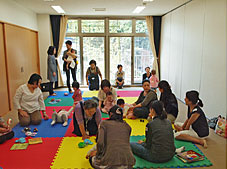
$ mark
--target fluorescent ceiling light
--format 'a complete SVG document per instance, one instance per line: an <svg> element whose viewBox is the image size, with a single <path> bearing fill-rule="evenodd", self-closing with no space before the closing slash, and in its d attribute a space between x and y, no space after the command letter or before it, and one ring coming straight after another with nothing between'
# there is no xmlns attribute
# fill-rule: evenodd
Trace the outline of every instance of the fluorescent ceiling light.
<svg viewBox="0 0 227 169"><path fill-rule="evenodd" d="M59 13L65 13L65 11L60 7L62 6L51 6L53 9Z"/></svg>
<svg viewBox="0 0 227 169"><path fill-rule="evenodd" d="M143 0L143 2L151 2L155 0L153 0Z"/></svg>
<svg viewBox="0 0 227 169"><path fill-rule="evenodd" d="M135 10L134 9L133 13L137 13L137 14L141 12L141 11L145 9L145 6L137 6Z"/></svg>

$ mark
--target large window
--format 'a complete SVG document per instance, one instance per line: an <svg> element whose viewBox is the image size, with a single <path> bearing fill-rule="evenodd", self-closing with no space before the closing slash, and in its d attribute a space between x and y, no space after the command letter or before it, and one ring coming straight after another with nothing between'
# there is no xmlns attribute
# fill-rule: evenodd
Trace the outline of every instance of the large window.
<svg viewBox="0 0 227 169"><path fill-rule="evenodd" d="M115 74L117 70L117 65L119 64L123 65L123 69L125 72L125 84L128 85L140 83L142 79L142 75L145 71L144 69L148 66L152 68L153 62L153 56L150 48L150 44L149 39L147 33L147 28L145 18L119 18L93 18L92 19L78 18L69 19L67 24L66 35L65 41L70 39L73 43L73 48L77 50L78 61L77 70L77 79L81 85L86 85L86 79L85 77L87 69L89 66L89 61L92 59L96 60L97 65L100 69L104 79L105 78L109 79L112 85L115 85ZM63 61L60 56L59 62L64 83L66 84L66 76L62 70ZM62 54L66 48L64 43L62 50Z"/></svg>

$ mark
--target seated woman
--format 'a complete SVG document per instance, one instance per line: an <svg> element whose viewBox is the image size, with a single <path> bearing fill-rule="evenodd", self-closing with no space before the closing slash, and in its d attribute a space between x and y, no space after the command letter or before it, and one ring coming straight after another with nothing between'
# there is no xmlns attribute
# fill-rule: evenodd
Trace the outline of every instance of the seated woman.
<svg viewBox="0 0 227 169"><path fill-rule="evenodd" d="M115 89L111 87L111 86L110 82L106 79L102 80L101 84L101 88L98 93L99 105L99 109L102 110L100 109L104 107L103 101L104 102L107 96L106 94L109 92L113 93L112 94L113 99L116 104L117 98L117 94Z"/></svg>
<svg viewBox="0 0 227 169"><path fill-rule="evenodd" d="M185 121L183 125L179 123L174 125L175 129L179 132L176 132L174 135L176 139L181 140L189 141L195 143L199 144L205 147L206 148L207 147L206 140L203 138L209 135L209 129L208 125L207 120L203 111L200 107L204 106L201 99L199 99L199 93L196 91L188 91L186 94L185 102L188 107L188 116L187 114L188 119Z"/></svg>
<svg viewBox="0 0 227 169"><path fill-rule="evenodd" d="M94 153L90 153L96 156L91 157L93 156L90 155L90 159L89 160L93 168L123 168L132 169L134 164L135 164L135 159L132 153L129 140L130 140L131 128L124 120L123 122L123 112L121 108L116 105L111 108L109 112L110 118L107 120L105 120L100 123L100 127L98 132L97 147L97 151L96 155Z"/></svg>
<svg viewBox="0 0 227 169"><path fill-rule="evenodd" d="M164 104L164 107L167 113L167 119L171 121L171 123L175 123L174 122L178 115L178 105L177 100L175 96L172 92L172 91L168 82L164 80L163 80L159 82L158 86L160 93L161 91L160 102L161 100Z"/></svg>
<svg viewBox="0 0 227 169"><path fill-rule="evenodd" d="M1 116L0 118L0 144L1 144L10 139L14 137L14 133L11 129L10 126L5 124L3 119L2 118Z"/></svg>
<svg viewBox="0 0 227 169"><path fill-rule="evenodd" d="M123 66L120 64L117 66L118 70L115 75L115 79L116 83L118 89L122 89L123 87L125 76L125 72L121 69L123 69Z"/></svg>
<svg viewBox="0 0 227 169"><path fill-rule="evenodd" d="M165 119L167 118L166 112L164 110L163 103L160 101L155 100L152 104L151 104L149 116L153 118L153 120L146 125L146 138L145 142L141 141L137 143L130 143L133 154L134 154L148 161L156 163L161 163L166 162L170 160L174 157L176 148L175 149L174 140L174 136L172 126L169 120Z"/></svg>
<svg viewBox="0 0 227 169"><path fill-rule="evenodd" d="M142 79L142 84L144 80L149 80L151 76L150 67L146 67L145 69L146 73L144 73Z"/></svg>
<svg viewBox="0 0 227 169"><path fill-rule="evenodd" d="M90 99L83 102L81 101L75 106L75 110L73 115L73 119L74 129L73 133L77 135L78 136L82 136L82 140L87 139L92 135L96 135L98 130L98 127L101 121L101 113L99 109L98 107L97 109L98 104L94 99Z"/></svg>
<svg viewBox="0 0 227 169"><path fill-rule="evenodd" d="M157 100L157 95L154 91L150 89L150 81L148 80L144 80L142 84L144 91L141 92L139 97L136 102L132 104L134 106L129 108L127 118L131 119L140 118L147 118L149 114L149 104L153 101Z"/></svg>
<svg viewBox="0 0 227 169"><path fill-rule="evenodd" d="M89 86L89 90L99 90L99 79L98 74L100 77L102 81L102 75L99 68L96 66L96 62L95 60L91 60L89 63L90 67L87 69L86 76L87 85Z"/></svg>
<svg viewBox="0 0 227 169"><path fill-rule="evenodd" d="M39 87L42 79L40 75L39 75L35 73L30 76L28 83L29 84L24 84L19 87L16 91L16 93L14 97L14 105L16 110L17 108L18 112L19 124L22 126L27 126L31 124L36 125L40 124L42 120L41 114L40 111L41 110L43 114L43 118L47 121L48 117L45 111L45 106L43 98L43 95Z"/></svg>

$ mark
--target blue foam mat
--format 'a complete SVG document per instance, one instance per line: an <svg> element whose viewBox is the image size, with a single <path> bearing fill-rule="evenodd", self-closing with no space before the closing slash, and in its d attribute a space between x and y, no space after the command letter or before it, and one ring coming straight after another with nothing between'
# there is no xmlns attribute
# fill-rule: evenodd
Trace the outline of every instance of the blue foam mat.
<svg viewBox="0 0 227 169"><path fill-rule="evenodd" d="M73 95L73 93L69 93L68 91L54 91L54 93L58 94L55 96L48 96L48 98L53 98L66 97L64 98L69 97L71 98ZM64 93L68 93L68 96L65 96ZM81 94L83 94L83 91L81 91Z"/></svg>
<svg viewBox="0 0 227 169"><path fill-rule="evenodd" d="M35 127L36 129L37 127L38 131L35 137L64 137L65 134L72 119L68 119L68 125L65 127L62 126L62 123L56 123L55 125L51 126L51 123L52 119L48 119L50 120L42 120L41 124L37 125L31 125L27 126L30 127L32 132L33 131ZM25 133L24 133L21 131L25 128L23 127L22 127L18 124L11 130L13 130L15 135L14 137L16 138L25 137Z"/></svg>

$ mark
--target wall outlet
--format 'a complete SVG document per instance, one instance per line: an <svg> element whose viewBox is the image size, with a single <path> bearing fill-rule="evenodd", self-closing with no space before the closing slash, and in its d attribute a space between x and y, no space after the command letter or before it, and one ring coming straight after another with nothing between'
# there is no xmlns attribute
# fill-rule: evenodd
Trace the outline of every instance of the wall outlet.
<svg viewBox="0 0 227 169"><path fill-rule="evenodd" d="M24 72L24 68L22 66L21 68L21 72Z"/></svg>

